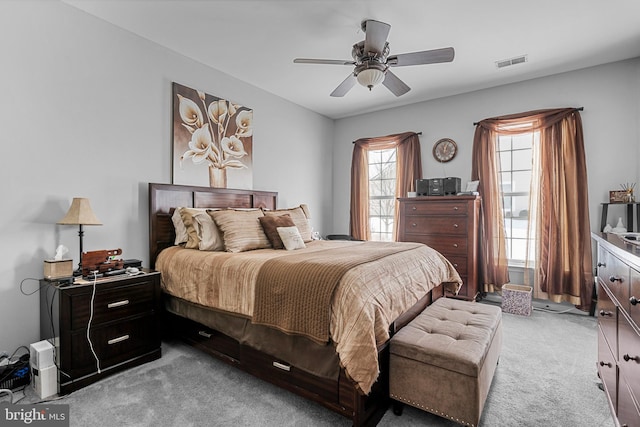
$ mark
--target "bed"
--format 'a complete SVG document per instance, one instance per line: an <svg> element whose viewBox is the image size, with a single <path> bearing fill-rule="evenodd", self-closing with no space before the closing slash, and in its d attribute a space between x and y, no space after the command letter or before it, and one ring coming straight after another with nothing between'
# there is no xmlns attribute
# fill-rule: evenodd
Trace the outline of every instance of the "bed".
<svg viewBox="0 0 640 427"><path fill-rule="evenodd" d="M352 420L353 425L375 425L386 411L388 404L388 339L434 300L448 292L456 292L460 285L460 278L451 264L440 254L424 245L412 243L375 244L371 242L310 240L305 234L305 243L297 250L274 249L265 245L232 253L222 250L199 250L188 245L177 245L173 219L176 207L207 209L207 213L222 230L228 250L234 250L235 243L225 221L227 217L261 215L262 210L279 215L285 209L277 209L277 192L238 190L149 183L150 226L149 241L151 267L161 271L164 303L164 329L206 352L254 375L312 400Z"/></svg>

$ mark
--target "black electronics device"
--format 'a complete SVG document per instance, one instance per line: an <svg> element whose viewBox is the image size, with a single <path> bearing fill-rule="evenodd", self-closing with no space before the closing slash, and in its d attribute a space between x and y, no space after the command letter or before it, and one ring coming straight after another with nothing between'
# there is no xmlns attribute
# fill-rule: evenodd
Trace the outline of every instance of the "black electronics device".
<svg viewBox="0 0 640 427"><path fill-rule="evenodd" d="M125 258L123 267L126 269L126 268L131 267L141 268L142 266L142 261L137 259L126 259Z"/></svg>
<svg viewBox="0 0 640 427"><path fill-rule="evenodd" d="M14 389L18 387L26 385L30 383L30 370L29 361L30 355L27 354L20 357L20 359L6 365L0 366L0 389Z"/></svg>
<svg viewBox="0 0 640 427"><path fill-rule="evenodd" d="M457 177L448 177L444 178L420 179L416 181L416 196L432 196L455 195L461 191L461 179Z"/></svg>
<svg viewBox="0 0 640 427"><path fill-rule="evenodd" d="M457 195L461 190L461 179L458 177L447 177L443 179L443 195Z"/></svg>

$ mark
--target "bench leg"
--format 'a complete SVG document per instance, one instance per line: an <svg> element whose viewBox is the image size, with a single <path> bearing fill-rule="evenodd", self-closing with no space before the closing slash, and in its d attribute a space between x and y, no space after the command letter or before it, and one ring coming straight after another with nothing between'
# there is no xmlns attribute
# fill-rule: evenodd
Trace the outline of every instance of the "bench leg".
<svg viewBox="0 0 640 427"><path fill-rule="evenodd" d="M404 406L405 405L401 402L394 400L393 401L392 407L393 409L393 413L397 416L401 416L403 412Z"/></svg>

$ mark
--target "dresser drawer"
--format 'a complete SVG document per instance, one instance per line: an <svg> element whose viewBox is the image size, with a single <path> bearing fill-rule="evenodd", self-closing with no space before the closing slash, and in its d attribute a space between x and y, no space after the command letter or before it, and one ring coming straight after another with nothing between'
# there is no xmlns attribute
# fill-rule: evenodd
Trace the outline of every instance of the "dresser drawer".
<svg viewBox="0 0 640 427"><path fill-rule="evenodd" d="M629 287L630 267L609 252L600 248L598 258L598 277L609 289L614 297L620 304L623 309L627 310L629 303Z"/></svg>
<svg viewBox="0 0 640 427"><path fill-rule="evenodd" d="M416 214L421 215L462 215L466 216L468 213L468 203L461 201L444 201L432 203L425 203L417 201L419 202L406 202L405 213L407 215L412 215Z"/></svg>
<svg viewBox="0 0 640 427"><path fill-rule="evenodd" d="M105 322L121 319L128 316L149 312L154 309L155 299L155 286L153 280L142 281L142 282L103 289L97 284L93 307L93 314L92 325L99 325ZM86 292L70 295L71 330L86 328L91 314L91 306L92 286L86 286Z"/></svg>
<svg viewBox="0 0 640 427"><path fill-rule="evenodd" d="M444 234L449 234L467 236L468 234L466 217L446 216L416 216L410 215L406 217L405 228L405 233Z"/></svg>
<svg viewBox="0 0 640 427"><path fill-rule="evenodd" d="M452 255L455 256L467 256L467 250L468 240L466 236L447 236L429 235L405 234L405 238L404 241L424 243L434 249L446 256Z"/></svg>
<svg viewBox="0 0 640 427"><path fill-rule="evenodd" d="M451 263L459 274L461 276L467 276L468 270L467 271L468 258L463 256L458 256L450 255L446 257Z"/></svg>
<svg viewBox="0 0 640 427"><path fill-rule="evenodd" d="M634 329L625 316L619 316L619 356L620 376L626 379L636 399L640 399L640 336Z"/></svg>
<svg viewBox="0 0 640 427"><path fill-rule="evenodd" d="M617 425L625 427L636 427L640 426L640 411L638 408L638 404L637 397L634 399L628 379L621 377L619 385L618 398L618 407L617 409L618 421Z"/></svg>
<svg viewBox="0 0 640 427"><path fill-rule="evenodd" d="M605 339L615 357L617 357L617 308L610 297L600 283L599 285L598 292L597 313L598 323Z"/></svg>
<svg viewBox="0 0 640 427"><path fill-rule="evenodd" d="M93 348L100 362L101 369L115 365L160 347L160 338L157 326L156 314L152 314L101 327L91 327L90 336ZM92 373L97 371L97 363L92 352L85 332L80 331L70 334L70 344L71 356L63 361L61 369L75 377Z"/></svg>
<svg viewBox="0 0 640 427"><path fill-rule="evenodd" d="M616 404L617 388L617 367L616 360L610 350L610 348L605 339L602 329L598 327L598 357L597 370L601 380L614 406Z"/></svg>
<svg viewBox="0 0 640 427"><path fill-rule="evenodd" d="M631 279L630 288L629 307L628 312L630 316L635 323L638 328L640 328L640 273L632 268L631 271Z"/></svg>

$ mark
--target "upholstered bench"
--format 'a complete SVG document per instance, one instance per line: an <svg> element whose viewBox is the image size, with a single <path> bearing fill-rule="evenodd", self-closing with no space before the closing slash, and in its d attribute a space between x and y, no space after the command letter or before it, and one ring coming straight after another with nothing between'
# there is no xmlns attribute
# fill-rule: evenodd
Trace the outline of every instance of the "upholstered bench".
<svg viewBox="0 0 640 427"><path fill-rule="evenodd" d="M500 354L502 343L502 317L500 307L448 298L440 298L427 308L391 339L390 348L389 388L390 396L394 401L394 414L402 415L402 402L468 426L478 426Z"/></svg>

